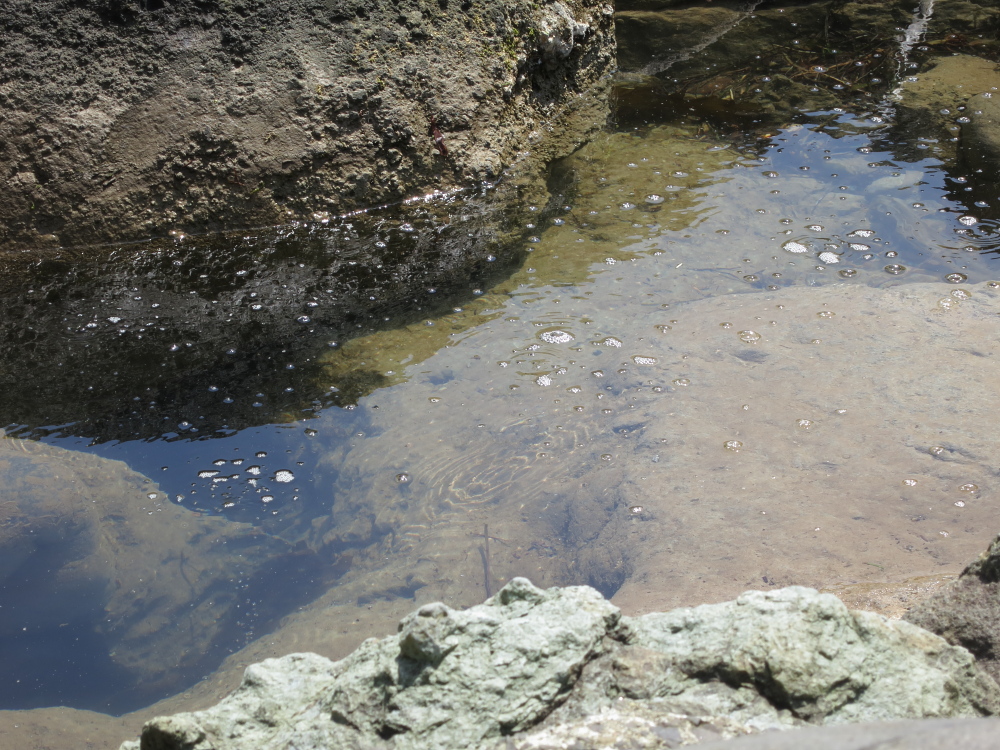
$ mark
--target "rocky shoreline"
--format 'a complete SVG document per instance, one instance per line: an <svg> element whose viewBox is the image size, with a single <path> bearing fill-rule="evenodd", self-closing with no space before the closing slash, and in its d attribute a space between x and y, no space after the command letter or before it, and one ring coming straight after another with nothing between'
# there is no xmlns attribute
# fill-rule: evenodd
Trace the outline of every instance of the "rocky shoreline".
<svg viewBox="0 0 1000 750"><path fill-rule="evenodd" d="M628 617L590 587L538 589L525 578L514 579L487 602L459 612L440 603L426 604L401 620L397 636L366 640L354 653L337 663L308 652L251 664L237 691L210 709L154 719L144 726L141 740L123 743L122 750L206 750L295 748L567 748L636 747L663 748L765 733L751 748L793 747L772 731L830 726L815 738L846 747L852 731L837 725L910 719L976 719L1000 712L1000 687L990 674L992 651L979 653L979 661L958 643L969 611L991 611L990 629L996 626L993 573L1000 565L1000 537L953 585L912 612L908 618L932 626L944 638L907 621L894 621L869 612L849 611L837 597L796 586L766 592L750 591L731 602ZM924 747L920 722L857 728L853 738L907 737L907 747ZM993 722L942 725L980 740L997 729ZM961 598L962 609L949 610L941 603Z"/></svg>

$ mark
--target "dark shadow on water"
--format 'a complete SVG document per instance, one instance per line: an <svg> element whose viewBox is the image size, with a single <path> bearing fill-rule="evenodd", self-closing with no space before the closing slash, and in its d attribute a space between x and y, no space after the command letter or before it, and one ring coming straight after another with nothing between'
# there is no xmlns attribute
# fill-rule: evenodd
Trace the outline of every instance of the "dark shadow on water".
<svg viewBox="0 0 1000 750"><path fill-rule="evenodd" d="M54 251L41 258L12 253L0 258L0 355L5 363L0 376L0 423L17 436L76 435L98 442L161 439L198 439L230 434L247 427L307 417L323 407L348 405L383 384L383 374L359 368L336 384L321 383L319 356L349 338L435 316L506 277L523 260L528 208L510 188L361 214L330 222L262 230L247 236L224 235L110 248ZM544 218L544 206L531 219Z"/></svg>

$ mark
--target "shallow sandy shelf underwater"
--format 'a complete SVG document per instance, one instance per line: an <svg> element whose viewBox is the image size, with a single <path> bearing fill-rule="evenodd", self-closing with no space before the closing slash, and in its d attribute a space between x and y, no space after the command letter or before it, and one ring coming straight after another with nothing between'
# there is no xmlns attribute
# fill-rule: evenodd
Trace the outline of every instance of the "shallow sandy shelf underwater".
<svg viewBox="0 0 1000 750"><path fill-rule="evenodd" d="M288 617L276 632L229 658L217 674L191 691L122 720L63 709L0 713L0 738L14 746L44 747L43 734L128 735L145 716L207 705L236 683L247 662L302 649L339 657L353 648L358 634L388 634L414 600L372 598L365 607L356 602L374 587L414 575L421 583L416 600L479 601L483 596L482 562L474 535L485 520L500 541L490 547L496 582L524 573L542 582L589 571L601 576L621 565L623 583L613 600L631 613L727 599L748 588L893 579L955 571L975 556L995 530L995 473L991 457L1000 429L1000 397L992 380L1000 322L1000 291L987 283L958 287L942 283L883 288L837 285L710 298L674 306L672 328L660 333L649 318L649 334L624 343L600 378L591 364L572 366L550 386L510 390L495 363L472 358L467 347L445 348L431 365L487 370L452 379L445 387L419 381L379 393L372 429L381 433L357 443L344 457L344 477L355 467L368 481L372 512L391 513L399 528L392 562L370 560L318 602ZM462 427L399 403L415 399L439 409L463 409L476 392L479 406ZM553 517L579 536L577 549L551 547ZM476 477L488 455L498 467L487 496L476 495ZM398 483L385 456L410 469L410 482ZM529 488L504 502L504 487ZM761 334L758 342L746 344L744 330ZM577 395L564 390L571 383L581 384Z"/></svg>
<svg viewBox="0 0 1000 750"><path fill-rule="evenodd" d="M614 600L628 610L652 610L730 598L747 588L894 579L956 571L982 547L995 526L991 448L997 438L1000 397L993 386L1000 294L988 284L964 286L927 283L884 288L838 285L709 298L670 307L670 328L659 329L667 312L646 314L616 346L554 344L541 354L552 365L546 386L532 383L510 390L511 375L467 346L444 349L424 365L457 373L446 385L418 381L379 393L370 433L338 460L337 513L395 527L395 560L378 574L343 583L334 596L379 598L377 587L407 575L418 600L472 601L485 593L477 533L485 523L505 542L491 545L492 571L500 581L523 574L544 584L587 582L618 590Z"/></svg>

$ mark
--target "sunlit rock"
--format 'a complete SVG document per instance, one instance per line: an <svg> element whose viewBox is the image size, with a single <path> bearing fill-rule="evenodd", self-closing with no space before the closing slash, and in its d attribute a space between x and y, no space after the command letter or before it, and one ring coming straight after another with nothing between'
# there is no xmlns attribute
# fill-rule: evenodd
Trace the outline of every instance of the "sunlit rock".
<svg viewBox="0 0 1000 750"><path fill-rule="evenodd" d="M143 729L141 746L172 750L201 746L221 750L281 748L293 741L300 748L354 747L451 748L535 747L598 716L626 724L654 739L670 727L681 736L703 722L722 737L813 724L898 718L983 716L1000 709L1000 688L977 670L971 654L913 625L847 609L836 597L797 587L767 592L748 592L733 602L627 618L590 587L540 589L517 577L486 603L461 611L431 602L402 620L398 635L366 642L339 663L305 652L249 666L240 689L212 709L151 720ZM122 750L138 750L140 742L127 742Z"/></svg>

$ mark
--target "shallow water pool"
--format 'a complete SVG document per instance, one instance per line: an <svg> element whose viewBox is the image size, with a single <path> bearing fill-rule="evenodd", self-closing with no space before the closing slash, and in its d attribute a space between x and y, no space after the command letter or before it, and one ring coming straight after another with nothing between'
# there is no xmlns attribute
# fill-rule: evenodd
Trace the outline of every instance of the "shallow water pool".
<svg viewBox="0 0 1000 750"><path fill-rule="evenodd" d="M65 704L120 714L179 691L224 663L266 653L265 642L324 650L333 630L348 634L385 612L438 598L455 607L476 604L518 574L544 585L591 584L631 612L721 600L748 588L882 581L958 571L993 535L997 397L989 387L1000 309L997 167L979 158L959 123L902 118L907 93L873 86L876 96L783 114L759 112L737 98L684 96L662 79L622 82L614 121L605 134L550 169L548 203L495 213L486 194L445 196L364 217L309 222L247 237L175 240L148 252L117 248L103 266L66 256L38 261L8 301L5 316L14 350L3 407L9 440L4 457L7 613L0 620L6 670L0 699L7 709ZM126 256L138 260L109 282L105 270ZM974 80L969 109L994 89ZM445 262L464 250L464 266Z"/></svg>

